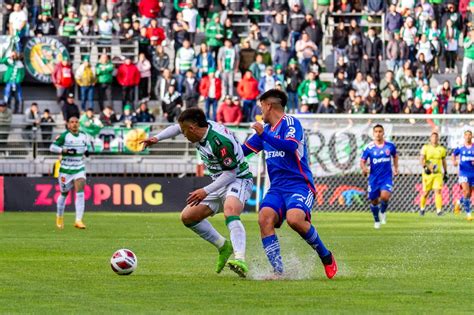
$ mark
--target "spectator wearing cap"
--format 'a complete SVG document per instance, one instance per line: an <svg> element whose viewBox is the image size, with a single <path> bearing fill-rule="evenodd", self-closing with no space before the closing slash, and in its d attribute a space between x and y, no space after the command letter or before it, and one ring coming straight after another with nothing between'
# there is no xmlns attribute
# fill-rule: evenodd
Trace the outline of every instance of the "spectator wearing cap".
<svg viewBox="0 0 474 315"><path fill-rule="evenodd" d="M235 74L238 70L238 56L236 51L230 39L226 39L224 42L224 46L220 48L217 57L217 63L222 82L222 94L234 95L234 80Z"/></svg>
<svg viewBox="0 0 474 315"><path fill-rule="evenodd" d="M104 12L101 13L101 17L98 22L97 25L98 35L103 38L99 41L101 42L99 43L110 44L110 39L113 35L115 30L114 25L112 21L109 17L108 13L104 11Z"/></svg>
<svg viewBox="0 0 474 315"><path fill-rule="evenodd" d="M215 57L219 49L223 44L224 33L224 29L220 22L220 18L218 13L214 13L214 14L209 22L206 26L205 32L206 42L210 50Z"/></svg>
<svg viewBox="0 0 474 315"><path fill-rule="evenodd" d="M204 76L207 75L208 70L211 68L216 68L216 63L214 58L210 52L209 51L206 43L201 43L200 47L200 51L196 57L195 62L195 66L197 70L197 78L200 79Z"/></svg>
<svg viewBox="0 0 474 315"><path fill-rule="evenodd" d="M279 64L285 69L287 68L289 61L293 56L293 55L292 51L288 48L288 44L286 40L282 40L280 43L280 46L276 48L276 52L275 52L273 60L275 64Z"/></svg>
<svg viewBox="0 0 474 315"><path fill-rule="evenodd" d="M243 101L243 118L245 122L249 122L251 117L250 117L252 110L256 105L256 100L259 94L258 86L259 82L254 78L251 71L247 70L244 74L242 78L239 82L237 88L237 92L240 97Z"/></svg>
<svg viewBox="0 0 474 315"><path fill-rule="evenodd" d="M288 96L288 102L287 107L288 111L294 113L298 108L299 101L298 98L298 87L304 79L304 76L296 60L292 58L289 62L288 66L285 72L285 85Z"/></svg>
<svg viewBox="0 0 474 315"><path fill-rule="evenodd" d="M72 6L71 6L67 8L67 16L64 17L60 23L60 34L67 37L71 36L75 36L77 35L77 31L81 28L80 21L80 20L77 16L77 14L76 9Z"/></svg>
<svg viewBox="0 0 474 315"><path fill-rule="evenodd" d="M99 119L103 126L108 127L112 126L116 123L118 122L117 118L112 106L109 105L104 108L99 117Z"/></svg>
<svg viewBox="0 0 474 315"><path fill-rule="evenodd" d="M260 78L258 88L258 89L261 95L262 94L271 89L275 89L278 79L276 75L275 76L273 67L269 66L265 69L265 74Z"/></svg>
<svg viewBox="0 0 474 315"><path fill-rule="evenodd" d="M463 84L467 85L468 79L468 75L470 75L471 85L474 83L474 26L472 26L470 32L469 30L468 36L465 37L464 42L464 54L462 70L462 80ZM474 6L474 1L470 3L473 8Z"/></svg>
<svg viewBox="0 0 474 315"><path fill-rule="evenodd" d="M4 74L3 80L5 83L4 98L4 102L8 105L13 92L15 102L14 113L22 112L23 108L23 100L22 87L21 85L24 79L25 73L25 68L23 63L19 57L16 51L12 51L9 57L1 58L0 63L6 66L6 70Z"/></svg>
<svg viewBox="0 0 474 315"><path fill-rule="evenodd" d="M155 46L158 45L162 45L162 42L166 39L166 35L164 29L158 26L158 23L156 19L152 19L150 22L150 26L147 28L146 35L150 40L150 41L154 41Z"/></svg>
<svg viewBox="0 0 474 315"><path fill-rule="evenodd" d="M240 70L242 74L249 69L252 64L255 61L256 57L256 50L254 49L250 46L250 42L246 40L244 40L241 45L241 47L239 53L239 70Z"/></svg>
<svg viewBox="0 0 474 315"><path fill-rule="evenodd" d="M305 16L304 12L299 3L295 3L290 7L290 11L288 17L288 24L290 32L290 47L295 47L295 43L300 39L303 28L305 21Z"/></svg>
<svg viewBox="0 0 474 315"><path fill-rule="evenodd" d="M318 49L318 48L314 42L310 40L310 39L309 35L305 32L303 32L300 40L297 41L295 46L296 54L298 60L302 66L302 68L303 72L307 72L309 62L310 62L312 56L317 53Z"/></svg>
<svg viewBox="0 0 474 315"><path fill-rule="evenodd" d="M5 154L4 150L7 146L7 141L11 126L12 118L12 112L7 106L5 102L1 101L0 102L0 151L1 149L0 154Z"/></svg>
<svg viewBox="0 0 474 315"><path fill-rule="evenodd" d="M392 34L397 31L400 31L403 25L403 18L401 14L396 10L396 5L392 3L390 6L388 11L385 16L385 28L388 34Z"/></svg>
<svg viewBox="0 0 474 315"><path fill-rule="evenodd" d="M137 121L135 112L133 110L133 105L129 104L126 104L123 109L123 114L120 116L119 121L120 122L127 128L133 128L134 125Z"/></svg>
<svg viewBox="0 0 474 315"><path fill-rule="evenodd" d="M312 113L316 113L318 108L319 102L319 95L324 89L320 81L316 81L316 76L314 72L309 72L308 75L307 80L303 81L298 88L298 94L302 101L308 105Z"/></svg>
<svg viewBox="0 0 474 315"><path fill-rule="evenodd" d="M80 88L81 96L81 107L84 112L87 107L87 101L90 107L94 107L94 87L97 80L95 72L95 68L90 65L90 56L84 56L83 61L77 69L75 73L75 79L77 83Z"/></svg>
<svg viewBox="0 0 474 315"><path fill-rule="evenodd" d="M80 112L79 108L75 103L74 94L72 93L68 93L67 96L66 100L61 103L63 103L62 108L62 112L64 121L68 121L70 117L75 117L80 118Z"/></svg>
<svg viewBox="0 0 474 315"><path fill-rule="evenodd" d="M408 54L408 49L405 42L400 38L400 34L398 30L393 33L393 37L389 41L386 48L387 68L392 71L395 72L402 66L406 59Z"/></svg>
<svg viewBox="0 0 474 315"><path fill-rule="evenodd" d="M188 22L184 21L182 12L178 12L176 15L176 22L175 20L172 26L173 27L174 47L174 52L178 52L181 47L182 47L185 40L188 39L189 41L188 32L188 28L189 30Z"/></svg>
<svg viewBox="0 0 474 315"><path fill-rule="evenodd" d="M138 123L151 123L155 121L155 117L154 116L150 111L148 107L147 102L141 102L139 107L136 112L136 118Z"/></svg>
<svg viewBox="0 0 474 315"><path fill-rule="evenodd" d="M188 27L187 33L188 33L189 40L193 43L195 42L195 37L197 29L199 14L198 10L195 8L193 0L186 0L186 5L182 12L183 16L183 20L187 23Z"/></svg>
<svg viewBox="0 0 474 315"><path fill-rule="evenodd" d="M51 16L45 12L43 12L40 17L38 22L35 27L34 32L35 36L52 36L56 35L56 27L52 20L51 21Z"/></svg>
<svg viewBox="0 0 474 315"><path fill-rule="evenodd" d="M159 12L160 14L160 8L159 1L155 0L140 0L138 4L138 11L142 18L142 22L141 20L142 25L148 25L151 20L154 19L158 18Z"/></svg>
<svg viewBox="0 0 474 315"><path fill-rule="evenodd" d="M122 24L119 31L119 36L123 37L127 40L129 41L133 39L135 33L133 28L132 27L131 21L130 18L126 18L122 20Z"/></svg>
<svg viewBox="0 0 474 315"><path fill-rule="evenodd" d="M371 73L377 80L379 77L379 69L380 61L382 61L383 51L382 42L376 35L375 28L370 28L368 32L368 37L364 40L363 47L363 52L364 66L365 74Z"/></svg>
<svg viewBox="0 0 474 315"><path fill-rule="evenodd" d="M183 91L183 82L185 78L186 71L192 68L194 62L195 56L195 50L191 45L190 41L186 39L183 43L183 46L178 50L176 54L175 65L175 71L178 78L178 91L181 92Z"/></svg>
<svg viewBox="0 0 474 315"><path fill-rule="evenodd" d="M336 107L336 112L338 113L342 113L345 111L344 106L344 102L347 97L349 90L350 86L348 81L346 80L344 71L339 71L336 76L335 78L332 86L333 90L333 100Z"/></svg>
<svg viewBox="0 0 474 315"><path fill-rule="evenodd" d="M289 34L289 30L288 26L283 20L283 16L281 13L277 13L274 18L274 20L270 27L268 31L268 39L270 40L271 44L271 49L272 55L275 55L278 45L283 41L287 42Z"/></svg>
<svg viewBox="0 0 474 315"><path fill-rule="evenodd" d="M140 73L136 65L132 63L131 57L126 57L125 62L118 67L116 77L119 84L122 88L122 106L128 103L133 103L135 96L135 88L139 85L140 81Z"/></svg>
<svg viewBox="0 0 474 315"><path fill-rule="evenodd" d="M95 118L94 113L94 109L90 107L83 113L79 120L80 128L81 131L93 137L97 136L100 132L103 126L102 122L98 119Z"/></svg>
<svg viewBox="0 0 474 315"><path fill-rule="evenodd" d="M139 56L138 61L136 65L138 70L140 73L140 81L139 85L138 98L141 99L147 98L148 99L150 98L151 88L151 63L146 57L144 53L140 53Z"/></svg>
<svg viewBox="0 0 474 315"><path fill-rule="evenodd" d="M207 119L216 120L217 116L217 101L221 98L222 88L221 80L215 77L215 69L211 68L208 73L208 75L202 78L199 88L200 94L205 100L205 110ZM212 110L212 116L211 113L211 108Z"/></svg>
<svg viewBox="0 0 474 315"><path fill-rule="evenodd" d="M23 37L27 35L27 26L28 18L26 14L25 10L23 10L20 1L16 1L13 5L13 12L10 13L8 21L9 32L10 36L18 36L19 39L15 42L16 47L16 51L21 53L23 50L22 44L21 44Z"/></svg>
<svg viewBox="0 0 474 315"><path fill-rule="evenodd" d="M53 73L51 77L52 81L56 88L57 100L58 104L65 99L66 95L70 92L74 84L74 81L72 67L69 61L69 57L63 54L62 59L59 63L57 63L54 69Z"/></svg>
<svg viewBox="0 0 474 315"><path fill-rule="evenodd" d="M182 110L183 104L182 100L181 95L176 89L174 85L170 85L162 100L162 111L164 116L169 123L174 122L180 114Z"/></svg>
<svg viewBox="0 0 474 315"><path fill-rule="evenodd" d="M217 122L225 124L238 125L242 120L242 111L240 105L239 98L235 96L234 101L230 95L226 95L223 103L219 107L217 114Z"/></svg>
<svg viewBox="0 0 474 315"><path fill-rule="evenodd" d="M98 101L101 112L104 108L104 100L106 100L108 105L112 105L112 87L114 67L107 54L102 54L100 57L99 62L96 66L96 73L98 88Z"/></svg>
<svg viewBox="0 0 474 315"><path fill-rule="evenodd" d="M182 95L186 109L199 106L198 105L198 101L200 96L199 91L199 82L196 78L192 69L188 69L186 73L186 77L183 84L183 95Z"/></svg>

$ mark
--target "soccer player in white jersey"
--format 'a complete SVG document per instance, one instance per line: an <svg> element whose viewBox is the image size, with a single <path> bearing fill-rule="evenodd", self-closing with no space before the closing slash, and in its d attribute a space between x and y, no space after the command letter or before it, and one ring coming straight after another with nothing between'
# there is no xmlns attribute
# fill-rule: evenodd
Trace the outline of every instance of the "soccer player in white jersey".
<svg viewBox="0 0 474 315"><path fill-rule="evenodd" d="M83 218L85 205L84 196L84 189L86 178L84 159L84 155L88 154L87 148L88 144L87 135L79 130L79 119L73 115L67 122L67 130L57 137L50 147L50 152L61 154L62 156L58 179L61 193L58 198L57 203L57 209L56 226L60 229L64 229L64 212L67 196L70 190L74 187L76 193L75 202L76 217L74 226L79 229L85 229L86 227L82 220Z"/></svg>
<svg viewBox="0 0 474 315"><path fill-rule="evenodd" d="M246 162L240 145L231 132L224 126L211 121L207 121L204 112L197 108L190 108L181 113L178 119L179 124L168 127L155 136L143 141L145 148L160 141L177 136L182 133L190 142L195 144L199 153L213 180L211 184L190 193L187 199L187 206L181 211L181 219L184 225L217 248L219 253L216 269L216 273L220 273L228 261L228 267L243 278L249 270L245 260L246 232L240 218L241 213L247 200L251 194L253 183L253 177ZM224 213L226 224L230 232L230 242L223 237L211 224L207 218L221 211ZM234 252L234 260L227 261Z"/></svg>

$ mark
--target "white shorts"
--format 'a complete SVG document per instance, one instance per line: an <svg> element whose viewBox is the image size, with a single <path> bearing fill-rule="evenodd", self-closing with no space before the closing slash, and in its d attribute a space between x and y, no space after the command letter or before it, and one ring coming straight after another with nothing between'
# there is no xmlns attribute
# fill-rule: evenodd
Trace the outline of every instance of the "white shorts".
<svg viewBox="0 0 474 315"><path fill-rule="evenodd" d="M223 187L209 194L201 203L208 206L212 210L214 214L216 214L222 211L224 203L227 197L232 196L238 198L243 206L251 196L253 185L253 179L237 179L233 182L225 187Z"/></svg>
<svg viewBox="0 0 474 315"><path fill-rule="evenodd" d="M70 191L73 187L74 183L74 181L81 178L86 179L86 175L84 171L75 174L71 174L59 173L58 182L59 182L60 190L61 193L65 193Z"/></svg>

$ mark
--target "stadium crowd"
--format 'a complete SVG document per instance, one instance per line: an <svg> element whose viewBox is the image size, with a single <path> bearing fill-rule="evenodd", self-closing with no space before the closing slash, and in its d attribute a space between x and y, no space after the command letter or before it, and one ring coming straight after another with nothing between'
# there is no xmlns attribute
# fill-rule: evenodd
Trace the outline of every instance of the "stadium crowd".
<svg viewBox="0 0 474 315"><path fill-rule="evenodd" d="M22 56L25 36L52 36L77 37L94 35L104 42L117 35L124 40L138 40L139 54L136 59L122 57L120 64L112 63L110 52L102 51L95 65L87 54L75 69L66 57L56 65L52 77L64 118L81 115L81 123L90 133L119 122L129 127L138 122L152 122L156 119L173 122L184 108L203 106L208 118L224 123L237 124L255 120L260 113L256 102L258 95L274 87L286 91L289 97L287 110L292 113L349 113L353 114L376 113L474 113L474 105L468 102L469 86L473 87L474 71L474 1L470 0L268 0L188 0L184 1L130 0L77 1L30 0L26 1L4 1L3 7L6 33L18 37L14 51L0 61L7 67L4 77L4 102L10 106L11 99L15 100L15 112L21 111L23 101L22 88L25 72ZM331 61L321 60L325 25L332 36ZM114 113L112 86L120 85L122 105L121 113ZM27 111L27 119L51 121L49 113L32 114L33 103ZM452 74L452 82L448 79L432 89L431 81L441 73ZM378 27L365 27L361 20L380 21L384 14L384 35ZM161 106L160 117L155 117L147 106L150 100L157 100ZM237 32L237 25L249 20L249 26L245 32ZM334 67L333 78L325 81L321 75ZM81 101L79 106L73 93L74 85L78 86ZM97 95L100 113L94 111L94 95ZM11 109L0 107L0 120Z"/></svg>

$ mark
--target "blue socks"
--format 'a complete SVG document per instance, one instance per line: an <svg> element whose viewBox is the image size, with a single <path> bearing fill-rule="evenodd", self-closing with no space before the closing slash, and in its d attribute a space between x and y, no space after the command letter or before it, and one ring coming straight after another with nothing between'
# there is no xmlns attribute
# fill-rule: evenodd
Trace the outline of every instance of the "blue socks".
<svg viewBox="0 0 474 315"><path fill-rule="evenodd" d="M471 200L467 198L462 198L461 201L463 205L464 209L466 213L471 213Z"/></svg>
<svg viewBox="0 0 474 315"><path fill-rule="evenodd" d="M375 222L380 222L379 217L379 207L380 206L371 204L370 207L370 209L373 215Z"/></svg>
<svg viewBox="0 0 474 315"><path fill-rule="evenodd" d="M262 238L262 243L266 254L269 261L273 268L275 273L280 274L284 273L283 272L283 265L281 256L280 251L280 247L278 239L276 235L271 235L266 237Z"/></svg>
<svg viewBox="0 0 474 315"><path fill-rule="evenodd" d="M318 233L317 232L313 225L311 225L310 228L307 233L303 237L308 244L317 252L320 258L326 257L326 256L330 255L330 253L321 240Z"/></svg>
<svg viewBox="0 0 474 315"><path fill-rule="evenodd" d="M381 213L385 213L388 207L388 202L384 201L381 201L380 204L380 211Z"/></svg>

